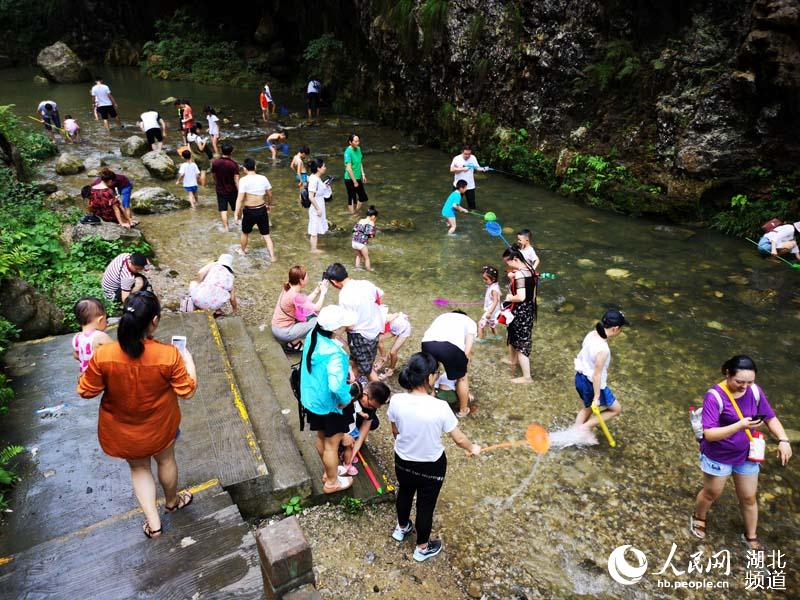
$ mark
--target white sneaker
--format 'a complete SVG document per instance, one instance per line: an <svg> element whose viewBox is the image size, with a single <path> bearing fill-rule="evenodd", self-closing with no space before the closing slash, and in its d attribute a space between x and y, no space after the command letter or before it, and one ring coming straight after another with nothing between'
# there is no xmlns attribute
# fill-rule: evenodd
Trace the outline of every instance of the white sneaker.
<svg viewBox="0 0 800 600"><path fill-rule="evenodd" d="M399 542L404 541L405 537L409 534L413 532L413 525L410 520L405 528L401 527L398 523L395 528L392 534L392 538Z"/></svg>

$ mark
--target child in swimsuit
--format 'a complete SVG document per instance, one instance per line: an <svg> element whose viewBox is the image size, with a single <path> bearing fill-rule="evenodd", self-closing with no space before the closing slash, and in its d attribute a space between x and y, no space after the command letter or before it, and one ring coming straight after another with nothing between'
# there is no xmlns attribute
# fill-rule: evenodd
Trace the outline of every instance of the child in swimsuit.
<svg viewBox="0 0 800 600"><path fill-rule="evenodd" d="M99 299L92 297L86 297L75 303L73 310L77 321L82 330L74 336L72 341L73 357L79 361L81 374L88 368L90 360L96 348L104 344L114 342L104 331L107 326L107 315L104 305Z"/></svg>

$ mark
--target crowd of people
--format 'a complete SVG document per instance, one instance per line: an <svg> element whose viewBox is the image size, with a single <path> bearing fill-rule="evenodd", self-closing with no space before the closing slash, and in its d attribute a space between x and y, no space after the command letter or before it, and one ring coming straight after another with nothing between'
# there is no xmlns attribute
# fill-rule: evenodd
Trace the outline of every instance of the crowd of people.
<svg viewBox="0 0 800 600"><path fill-rule="evenodd" d="M511 381L522 386L534 382L530 362L536 318L540 259L533 247L531 230L522 229L501 255L506 279L493 264L480 270L487 291L479 323L460 309L438 315L424 332L419 349L403 362L398 353L412 333L407 313L389 311L384 292L368 279L352 279L345 264L332 262L309 293L309 272L300 263L290 267L271 319L272 334L290 352L301 352L299 395L324 468L323 489L329 495L349 488L358 472L358 456L370 432L379 426L378 410L388 403L387 417L395 440L394 465L398 486L393 538L401 542L417 528L414 560L425 561L442 551L442 541L431 537L433 512L448 469L442 437L446 434L471 457L482 452L459 428L459 420L468 417L473 399L468 372L479 339L505 325L508 356L504 361L516 375ZM192 503L191 493L177 491L177 470L173 447L180 433L179 399L191 398L198 383L192 356L184 345L161 344L153 339L162 309L146 275L149 264L145 255L124 252L109 264L101 280L105 298L123 303L116 343L104 331L108 319L101 301L86 297L74 305L82 330L73 340L73 353L80 362L79 394L87 398L103 394L98 432L105 453L128 460L135 494L145 514L144 535L156 538L162 531L150 463L155 459L168 513ZM756 364L746 356L736 356L722 366L725 380L710 390L704 404L700 463L704 481L690 525L693 535L705 538L707 511L733 473L745 523L744 542L757 549L755 492L759 465L748 453L752 431L764 422L778 440L782 465L792 456L785 431L755 380ZM241 228L239 254L246 255L251 232L258 227L272 263L277 259L270 233L272 187L251 156L236 164L231 143L221 141L215 110L206 106L212 156L211 168L223 230L229 231L229 210ZM581 403L574 425L590 436L594 427L621 414L621 404L607 384L612 342L630 322L620 310L609 309L586 336L574 361L575 389ZM355 216L351 241L356 269L372 270L367 244L375 235L379 210L369 203L360 136L351 134L342 155L348 211ZM310 253L318 253L319 237L327 233L326 204L333 198L327 164L302 145L289 164L299 188L299 206L307 210ZM185 310L202 309L220 315L227 304L237 311L233 255L225 253L201 268L189 289ZM131 181L123 175L106 170L84 192L92 212L103 219L134 227L130 211ZM477 209L475 171L486 171L466 144L452 161L453 187L441 210L449 235L456 232L456 213ZM181 134L203 152L207 147L188 100L176 101ZM117 114L117 102L100 79L92 89L94 108L106 127ZM140 124L153 150L161 150L167 126L158 111L143 112ZM201 175L188 148L178 176L194 207ZM788 229L800 228L800 222L778 227L759 244L763 252L798 251L788 243ZM55 102L46 100L39 108L46 127L61 127ZM268 84L258 98L264 122L277 110ZM308 84L308 111L319 110L319 83ZM393 394L386 382L394 375L404 392ZM338 303L325 305L330 287L338 290ZM416 518L412 524L411 511L416 497ZM392 338L388 352L381 342ZM273 146L286 140L276 136Z"/></svg>

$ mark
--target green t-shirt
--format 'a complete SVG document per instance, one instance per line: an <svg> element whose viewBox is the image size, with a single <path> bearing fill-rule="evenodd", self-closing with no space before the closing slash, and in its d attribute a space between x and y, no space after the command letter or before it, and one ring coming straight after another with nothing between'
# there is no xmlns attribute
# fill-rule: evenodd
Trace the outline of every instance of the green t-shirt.
<svg viewBox="0 0 800 600"><path fill-rule="evenodd" d="M356 179L362 179L362 152L360 146L353 150L353 146L348 146L344 153L344 159L345 169L344 178L348 180L351 178L346 168L346 164L350 163Z"/></svg>

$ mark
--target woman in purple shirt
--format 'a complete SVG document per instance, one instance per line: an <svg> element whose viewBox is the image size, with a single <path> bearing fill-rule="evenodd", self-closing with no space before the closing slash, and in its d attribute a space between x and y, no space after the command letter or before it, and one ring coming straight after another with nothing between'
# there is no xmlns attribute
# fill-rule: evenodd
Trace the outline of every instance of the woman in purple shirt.
<svg viewBox="0 0 800 600"><path fill-rule="evenodd" d="M703 540L706 536L706 522L708 510L722 492L728 478L732 473L745 529L742 538L748 549L759 550L764 549L757 536L758 509L756 499L759 468L759 463L748 460L749 450L749 437L746 430L756 428L765 423L770 431L778 440L778 457L784 467L792 453L784 428L775 414L764 392L755 382L757 369L753 360L747 356L737 354L721 366L725 380L712 387L705 395L702 414L704 437L700 444L700 465L703 472L703 487L697 496L695 511L690 520L690 529L695 536ZM733 397L741 412L741 419L730 398Z"/></svg>

